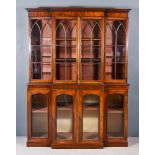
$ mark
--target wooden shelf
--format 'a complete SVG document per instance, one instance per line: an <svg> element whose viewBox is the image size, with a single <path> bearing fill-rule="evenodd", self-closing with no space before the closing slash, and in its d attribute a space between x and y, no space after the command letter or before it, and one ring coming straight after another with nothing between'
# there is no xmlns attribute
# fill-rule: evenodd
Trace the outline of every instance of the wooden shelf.
<svg viewBox="0 0 155 155"><path fill-rule="evenodd" d="M93 46L89 45L85 46L87 45L81 45L81 48L92 48L90 47L95 48L101 48L103 46L101 45L91 45Z"/></svg>
<svg viewBox="0 0 155 155"><path fill-rule="evenodd" d="M51 71L42 71L43 74L51 74Z"/></svg>
<svg viewBox="0 0 155 155"><path fill-rule="evenodd" d="M67 62L65 61L70 62L76 62L76 58L56 58L56 62Z"/></svg>
<svg viewBox="0 0 155 155"><path fill-rule="evenodd" d="M126 62L106 62L106 64L104 65L109 66L107 65L111 66L113 64L126 64Z"/></svg>
<svg viewBox="0 0 155 155"><path fill-rule="evenodd" d="M51 39L51 37L42 37L42 39Z"/></svg>
<svg viewBox="0 0 155 155"><path fill-rule="evenodd" d="M99 111L99 106L93 106L95 107L91 106L93 107L83 107L83 110L94 111Z"/></svg>
<svg viewBox="0 0 155 155"><path fill-rule="evenodd" d="M40 60L39 62L32 62L32 64L41 64Z"/></svg>
<svg viewBox="0 0 155 155"><path fill-rule="evenodd" d="M51 57L51 55L42 55L42 57Z"/></svg>
<svg viewBox="0 0 155 155"><path fill-rule="evenodd" d="M116 47L114 46L119 47L126 47L126 45L106 45L107 49L109 47Z"/></svg>
<svg viewBox="0 0 155 155"><path fill-rule="evenodd" d="M32 135L32 137L40 138L44 138L48 137L48 133L37 133L33 132Z"/></svg>
<svg viewBox="0 0 155 155"><path fill-rule="evenodd" d="M115 56L109 55L104 56L107 57L115 57ZM120 57L125 57L125 55L121 55L123 56L116 56L117 59L119 57L122 58Z"/></svg>
<svg viewBox="0 0 155 155"><path fill-rule="evenodd" d="M86 140L90 140L88 139L92 140L90 139L97 140L98 138L98 133L94 132L83 132L83 139Z"/></svg>
<svg viewBox="0 0 155 155"><path fill-rule="evenodd" d="M56 47L67 48L76 48L78 46L74 45L69 46L65 45L56 45Z"/></svg>
<svg viewBox="0 0 155 155"><path fill-rule="evenodd" d="M43 65L51 65L51 62L42 62Z"/></svg>
<svg viewBox="0 0 155 155"><path fill-rule="evenodd" d="M81 61L84 62L101 62L101 58L81 58Z"/></svg>
<svg viewBox="0 0 155 155"><path fill-rule="evenodd" d="M108 132L107 135L108 138L113 138L117 137L118 138L122 138L123 136L123 132Z"/></svg>
<svg viewBox="0 0 155 155"><path fill-rule="evenodd" d="M83 139L87 140L92 139L93 139L97 140L98 138L98 133L94 132L83 132ZM57 132L57 139L67 139L65 140L69 139L68 140L72 139L72 132Z"/></svg>
<svg viewBox="0 0 155 155"><path fill-rule="evenodd" d="M32 109L32 113L47 113L48 112L48 108L46 107L42 108L36 109Z"/></svg>
<svg viewBox="0 0 155 155"><path fill-rule="evenodd" d="M81 38L82 41L89 41L91 40L96 41L94 40L98 41L101 41L101 38Z"/></svg>
<svg viewBox="0 0 155 155"><path fill-rule="evenodd" d="M32 64L42 64L51 65L51 62L32 62Z"/></svg>
<svg viewBox="0 0 155 155"><path fill-rule="evenodd" d="M108 109L107 113L110 114L123 114L123 110L119 109L109 108Z"/></svg>
<svg viewBox="0 0 155 155"><path fill-rule="evenodd" d="M68 39L62 38L56 38L56 41L66 41L64 40L69 41L76 41L78 39L74 38L66 38Z"/></svg>
<svg viewBox="0 0 155 155"><path fill-rule="evenodd" d="M71 140L72 138L72 134L73 136L72 132L57 132L57 139L60 140L58 139L62 140L60 139Z"/></svg>
<svg viewBox="0 0 155 155"><path fill-rule="evenodd" d="M53 45L31 45L31 47L51 47Z"/></svg>
<svg viewBox="0 0 155 155"><path fill-rule="evenodd" d="M59 111L73 111L73 108L71 107L60 107L60 106L56 109Z"/></svg>

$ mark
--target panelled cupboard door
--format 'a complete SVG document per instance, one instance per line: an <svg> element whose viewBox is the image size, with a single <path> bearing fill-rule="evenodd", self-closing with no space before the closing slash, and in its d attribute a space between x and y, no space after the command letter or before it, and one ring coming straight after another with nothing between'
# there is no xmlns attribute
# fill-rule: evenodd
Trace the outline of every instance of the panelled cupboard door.
<svg viewBox="0 0 155 155"><path fill-rule="evenodd" d="M106 121L105 119L106 124L106 128L105 133L106 141L113 142L118 141L118 142L123 140L127 142L127 130L128 126L127 122L128 110L127 98L127 94L122 92L116 91L118 92L112 92L106 93L105 97L106 111Z"/></svg>
<svg viewBox="0 0 155 155"><path fill-rule="evenodd" d="M45 146L49 146L51 138L50 125L49 126L50 118L50 112L49 114L50 108L50 94L48 90L29 90L28 93L28 146L31 142L33 147L33 142L37 143L36 144L36 146L44 145Z"/></svg>
<svg viewBox="0 0 155 155"><path fill-rule="evenodd" d="M79 115L79 143L82 144L95 144L101 146L103 146L103 95L101 91L99 90L80 90L79 97L78 111Z"/></svg>
<svg viewBox="0 0 155 155"><path fill-rule="evenodd" d="M53 126L52 124L53 132L53 142L52 144L53 146L57 144L75 144L76 142L77 129L76 125L77 103L77 94L75 90L53 90L52 100L53 102L52 110L52 114Z"/></svg>

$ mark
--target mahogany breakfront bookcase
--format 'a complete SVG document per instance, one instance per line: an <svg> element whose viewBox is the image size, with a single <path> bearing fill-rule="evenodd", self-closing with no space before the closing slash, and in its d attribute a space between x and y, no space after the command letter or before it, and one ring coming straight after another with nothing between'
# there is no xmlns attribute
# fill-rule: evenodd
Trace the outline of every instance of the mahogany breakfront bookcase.
<svg viewBox="0 0 155 155"><path fill-rule="evenodd" d="M105 146L128 146L127 136L128 134L128 85L127 80L128 58L127 50L128 42L128 15L129 9L81 8L39 8L35 9L28 9L29 21L30 51L29 80L27 92L28 130L28 135L27 146L50 146L53 148L102 148Z"/></svg>

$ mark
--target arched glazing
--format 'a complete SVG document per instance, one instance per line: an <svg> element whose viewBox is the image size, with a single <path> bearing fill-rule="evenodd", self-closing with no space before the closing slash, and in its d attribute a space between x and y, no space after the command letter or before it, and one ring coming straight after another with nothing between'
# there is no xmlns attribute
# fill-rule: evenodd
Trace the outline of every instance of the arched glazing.
<svg viewBox="0 0 155 155"><path fill-rule="evenodd" d="M31 23L31 28L30 32L31 36L31 67L32 65L31 74L31 79L39 79L50 80L51 78L51 59L52 61L51 54L52 37L51 26L51 19L33 19L29 22Z"/></svg>
<svg viewBox="0 0 155 155"><path fill-rule="evenodd" d="M82 136L83 140L96 140L98 139L99 131L99 111L100 97L98 95L92 94L87 94L89 95L85 95L82 97L82 101L83 117L82 124L83 122L82 128L83 126L82 132L83 130Z"/></svg>
<svg viewBox="0 0 155 155"><path fill-rule="evenodd" d="M120 20L109 20L107 21L106 22L106 36L105 53L105 78L108 79L125 79L125 75L126 59L126 21Z"/></svg>
<svg viewBox="0 0 155 155"><path fill-rule="evenodd" d="M82 20L81 23L81 55L81 72L81 80L100 80L101 78L101 47L102 49L101 42L102 31L101 26L101 20Z"/></svg>
<svg viewBox="0 0 155 155"><path fill-rule="evenodd" d="M71 80L75 81L76 79L76 61L77 55L76 57L77 43L77 21L75 20L68 20L65 19L61 20L57 20L56 23L56 80Z"/></svg>
<svg viewBox="0 0 155 155"><path fill-rule="evenodd" d="M73 96L66 94L61 94L56 97L56 106L57 112L56 110L57 116L57 130L56 128L57 136L57 140L71 140L73 137L73 108L74 100Z"/></svg>
<svg viewBox="0 0 155 155"><path fill-rule="evenodd" d="M120 94L109 94L107 97L107 104L106 102L107 106L107 136L110 137L123 137L124 129L124 109L123 111L124 107L124 96Z"/></svg>
<svg viewBox="0 0 155 155"><path fill-rule="evenodd" d="M47 139L48 135L48 96L45 94L33 94L31 98L32 120L32 137L46 137Z"/></svg>

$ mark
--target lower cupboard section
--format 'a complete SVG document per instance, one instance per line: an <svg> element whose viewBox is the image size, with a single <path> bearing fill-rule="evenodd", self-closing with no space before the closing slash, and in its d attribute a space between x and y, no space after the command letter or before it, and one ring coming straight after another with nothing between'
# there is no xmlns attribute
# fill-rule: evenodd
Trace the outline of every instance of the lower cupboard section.
<svg viewBox="0 0 155 155"><path fill-rule="evenodd" d="M27 146L50 146L53 148L102 148L105 146L128 146L127 137L127 133L128 123L127 118L128 112L127 93L126 89L122 90L122 89L116 91L114 90L108 89L103 92L103 90L77 90L67 89L63 90L59 89L58 90L42 89L33 89L28 91L28 135Z"/></svg>

